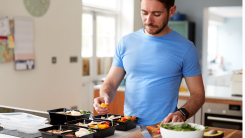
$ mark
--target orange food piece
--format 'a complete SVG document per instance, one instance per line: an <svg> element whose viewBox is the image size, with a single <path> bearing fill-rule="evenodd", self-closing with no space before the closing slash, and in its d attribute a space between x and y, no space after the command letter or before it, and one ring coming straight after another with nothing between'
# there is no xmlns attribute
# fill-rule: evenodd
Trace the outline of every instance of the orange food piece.
<svg viewBox="0 0 245 138"><path fill-rule="evenodd" d="M124 118L131 119L132 117L125 115Z"/></svg>
<svg viewBox="0 0 245 138"><path fill-rule="evenodd" d="M98 124L99 129L104 129L109 127L109 125L107 124L99 124L101 125Z"/></svg>
<svg viewBox="0 0 245 138"><path fill-rule="evenodd" d="M132 116L131 121L137 120L136 119L136 118L133 114L133 118Z"/></svg>
<svg viewBox="0 0 245 138"><path fill-rule="evenodd" d="M95 125L89 125L89 127L94 128L97 126Z"/></svg>
<svg viewBox="0 0 245 138"><path fill-rule="evenodd" d="M89 125L89 127L94 128L98 128L96 127L97 125L99 129L103 129L111 127L107 124L102 124L100 123L96 125Z"/></svg>
<svg viewBox="0 0 245 138"><path fill-rule="evenodd" d="M147 129L152 131L156 129L155 127L150 126L146 126Z"/></svg>
<svg viewBox="0 0 245 138"><path fill-rule="evenodd" d="M101 107L105 107L109 109L109 106L104 103L101 103Z"/></svg>

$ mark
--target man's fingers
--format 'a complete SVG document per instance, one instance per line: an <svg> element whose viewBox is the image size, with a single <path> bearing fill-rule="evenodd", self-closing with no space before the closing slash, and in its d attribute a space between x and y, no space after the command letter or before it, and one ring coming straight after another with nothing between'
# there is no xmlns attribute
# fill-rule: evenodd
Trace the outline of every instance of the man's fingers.
<svg viewBox="0 0 245 138"><path fill-rule="evenodd" d="M178 116L174 115L173 117L172 115L172 122L178 122L179 119Z"/></svg>
<svg viewBox="0 0 245 138"><path fill-rule="evenodd" d="M173 114L171 112L163 121L163 123L168 123L172 121L172 118Z"/></svg>
<svg viewBox="0 0 245 138"><path fill-rule="evenodd" d="M110 102L109 99L110 101L109 97L104 97L105 104L108 105L110 104Z"/></svg>

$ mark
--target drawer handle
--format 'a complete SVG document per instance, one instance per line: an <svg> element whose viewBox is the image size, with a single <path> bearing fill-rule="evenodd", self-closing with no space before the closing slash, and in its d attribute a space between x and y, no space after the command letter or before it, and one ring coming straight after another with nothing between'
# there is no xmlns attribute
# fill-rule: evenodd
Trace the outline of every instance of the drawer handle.
<svg viewBox="0 0 245 138"><path fill-rule="evenodd" d="M242 123L242 120L236 119L223 118L219 117L208 116L207 119L210 120L223 121L228 122L241 123Z"/></svg>

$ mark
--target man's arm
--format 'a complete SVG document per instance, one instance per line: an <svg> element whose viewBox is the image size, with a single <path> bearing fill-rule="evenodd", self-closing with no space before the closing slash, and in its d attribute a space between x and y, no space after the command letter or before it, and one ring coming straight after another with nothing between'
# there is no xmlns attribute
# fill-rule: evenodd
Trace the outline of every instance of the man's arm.
<svg viewBox="0 0 245 138"><path fill-rule="evenodd" d="M188 118L190 118L192 116L201 108L205 101L205 93L202 79L202 75L196 75L198 76L189 77L185 77L185 80L187 85L190 92L190 97L184 106L181 107L184 108L189 112L189 114ZM170 113L162 122L162 123L177 122L182 122L186 119L184 115L179 111L176 112L172 113Z"/></svg>
<svg viewBox="0 0 245 138"><path fill-rule="evenodd" d="M110 100L108 104L109 104L114 100L117 89L119 86L125 75L125 70L123 68L115 66L112 66L107 76L100 89L100 95L101 97L106 96L110 97Z"/></svg>
<svg viewBox="0 0 245 138"><path fill-rule="evenodd" d="M109 109L105 108L100 106L102 102L108 105L114 100L116 93L117 89L124 77L126 73L124 69L120 67L114 66L112 66L107 76L100 89L100 97L98 97L94 99L94 103L93 105L96 111L100 114L107 114L109 111Z"/></svg>

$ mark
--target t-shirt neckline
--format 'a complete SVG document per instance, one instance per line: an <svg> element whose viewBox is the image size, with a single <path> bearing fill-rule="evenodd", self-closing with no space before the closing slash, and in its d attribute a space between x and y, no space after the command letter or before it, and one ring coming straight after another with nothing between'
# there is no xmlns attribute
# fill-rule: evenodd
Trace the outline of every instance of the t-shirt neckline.
<svg viewBox="0 0 245 138"><path fill-rule="evenodd" d="M151 36L147 35L144 31L145 28L141 28L141 34L142 32L144 36L150 38L157 39L161 38L159 39L165 38L171 35L171 34L175 31L171 29L171 32L163 36Z"/></svg>

